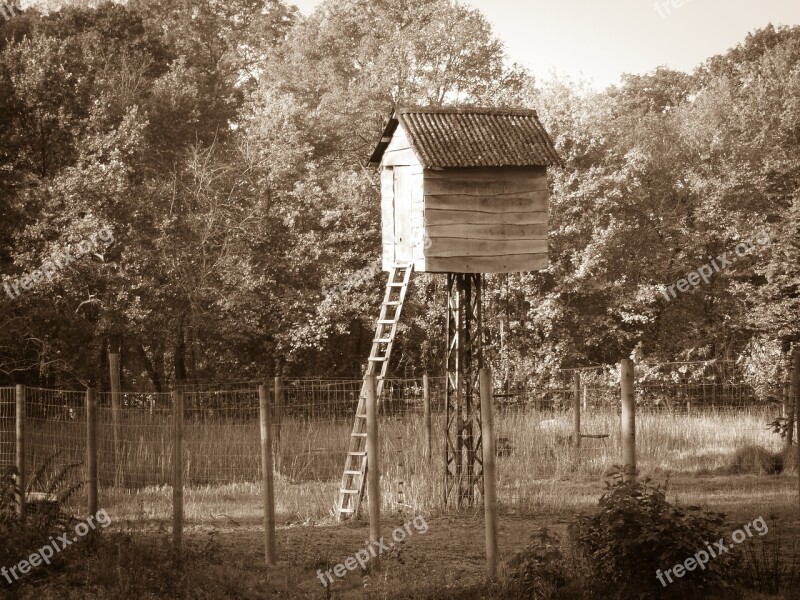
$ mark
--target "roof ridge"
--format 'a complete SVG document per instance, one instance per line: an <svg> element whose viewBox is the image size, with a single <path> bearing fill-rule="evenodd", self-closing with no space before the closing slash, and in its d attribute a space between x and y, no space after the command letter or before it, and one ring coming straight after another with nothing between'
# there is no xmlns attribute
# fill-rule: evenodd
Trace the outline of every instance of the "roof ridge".
<svg viewBox="0 0 800 600"><path fill-rule="evenodd" d="M424 114L480 114L504 116L530 116L538 119L538 114L535 109L513 108L506 108L475 106L467 106L459 107L455 106L443 107L432 107L410 106L398 106L395 110L396 115L409 113Z"/></svg>

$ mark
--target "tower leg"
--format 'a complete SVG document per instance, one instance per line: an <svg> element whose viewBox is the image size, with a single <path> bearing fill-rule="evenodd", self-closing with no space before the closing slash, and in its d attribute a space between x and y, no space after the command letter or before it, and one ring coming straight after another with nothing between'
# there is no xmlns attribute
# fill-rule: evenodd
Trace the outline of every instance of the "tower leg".
<svg viewBox="0 0 800 600"><path fill-rule="evenodd" d="M449 273L448 278L446 337L447 365L445 398L446 404L445 479L444 505L473 506L482 490L482 460L479 388L479 372L483 365L482 348L482 310L481 303L482 275Z"/></svg>

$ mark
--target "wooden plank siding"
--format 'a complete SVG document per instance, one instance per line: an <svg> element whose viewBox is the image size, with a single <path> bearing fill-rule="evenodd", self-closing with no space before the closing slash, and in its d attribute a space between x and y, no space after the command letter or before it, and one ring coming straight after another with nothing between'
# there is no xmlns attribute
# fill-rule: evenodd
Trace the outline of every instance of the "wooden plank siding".
<svg viewBox="0 0 800 600"><path fill-rule="evenodd" d="M411 181L412 205L411 216L412 238L413 242L412 247L412 259L416 268L421 265L424 260L425 244L424 209L424 169L420 166L411 166Z"/></svg>
<svg viewBox="0 0 800 600"><path fill-rule="evenodd" d="M528 239L516 240L480 240L470 239L465 243L464 238L454 238L432 237L430 245L425 254L427 258L480 257L502 255L517 255L534 253L539 254L547 252L547 240L532 240Z"/></svg>
<svg viewBox="0 0 800 600"><path fill-rule="evenodd" d="M491 273L533 271L547 268L548 187L545 167L519 168L431 169L425 170L424 191L424 226L429 243L425 250L424 270L428 272L482 272Z"/></svg>
<svg viewBox="0 0 800 600"><path fill-rule="evenodd" d="M381 218L382 230L382 264L383 270L387 271L391 269L394 263L394 220L393 213L394 191L394 179L393 168L382 168L381 173Z"/></svg>
<svg viewBox="0 0 800 600"><path fill-rule="evenodd" d="M410 142L402 127L398 127L396 132L388 146L384 154L382 164L384 167L389 166L415 166L421 168L421 164L414 153L411 147Z"/></svg>
<svg viewBox="0 0 800 600"><path fill-rule="evenodd" d="M438 273L452 272L457 273L511 273L533 271L546 269L548 265L548 258L546 253L542 254L508 255L497 256L479 257L427 258L425 262L425 272Z"/></svg>

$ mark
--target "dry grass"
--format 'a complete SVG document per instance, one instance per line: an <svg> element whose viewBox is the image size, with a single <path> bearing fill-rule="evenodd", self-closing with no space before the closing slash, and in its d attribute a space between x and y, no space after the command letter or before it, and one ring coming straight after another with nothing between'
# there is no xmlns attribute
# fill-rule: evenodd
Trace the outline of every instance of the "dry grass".
<svg viewBox="0 0 800 600"><path fill-rule="evenodd" d="M496 434L505 452L498 459L498 491L500 503L511 510L561 512L595 504L601 478L620 459L619 416L610 410L591 411L583 417L583 433L608 434L606 439L584 439L579 450L571 446L572 414L515 410L496 414ZM247 519L259 514L260 447L258 422L254 415L248 419L188 419L186 423L186 515L189 520ZM640 471L647 475L685 480L696 473L711 473L729 464L737 449L754 444L776 452L782 441L765 427L772 416L766 409L684 414L641 412L637 417L637 451ZM102 415L100 471L108 508L121 514L143 511L153 518L168 517L171 512L171 491L168 487L172 450L169 413L154 413L129 411L123 423L123 460L121 473L115 473L109 415ZM306 421L288 418L282 425L282 443L276 492L278 512L284 522L305 522L329 517L340 480L344 452L351 425L350 421ZM424 455L422 417L417 413L382 419L381 433L384 510L391 512L413 511L431 513L441 511L443 495L442 457L442 416L434 416L433 460ZM29 430L35 465L57 449L65 449L63 461L82 460L85 452L84 429L79 421L38 421ZM113 485L118 477L125 485Z"/></svg>

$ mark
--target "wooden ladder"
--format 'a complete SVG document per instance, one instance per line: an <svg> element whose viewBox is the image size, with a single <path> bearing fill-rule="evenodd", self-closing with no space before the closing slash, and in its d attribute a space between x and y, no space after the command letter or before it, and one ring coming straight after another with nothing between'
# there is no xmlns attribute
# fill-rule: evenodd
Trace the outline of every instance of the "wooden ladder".
<svg viewBox="0 0 800 600"><path fill-rule="evenodd" d="M377 375L377 396L379 404L383 389L391 352L413 268L413 264L396 264L390 271L385 293L367 366L366 375ZM349 516L354 516L358 513L366 482L367 461L366 444L367 431L366 422L366 377L359 396L353 428L350 436L343 474L336 507L337 520L341 521Z"/></svg>

